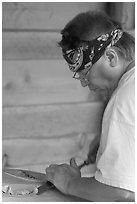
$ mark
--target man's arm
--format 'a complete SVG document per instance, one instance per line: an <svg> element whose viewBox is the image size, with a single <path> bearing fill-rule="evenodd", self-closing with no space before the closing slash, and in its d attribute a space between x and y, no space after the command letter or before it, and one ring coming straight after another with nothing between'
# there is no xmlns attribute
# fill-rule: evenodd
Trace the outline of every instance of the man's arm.
<svg viewBox="0 0 137 204"><path fill-rule="evenodd" d="M92 177L93 178L87 178L83 177L81 178L74 178L68 185L67 192L70 196L71 195L83 198L91 201L98 202L106 202L123 201L135 201L135 193L133 192L118 188L110 186L104 184L99 182Z"/></svg>
<svg viewBox="0 0 137 204"><path fill-rule="evenodd" d="M93 177L89 178L83 177L81 177L81 173L79 168L76 163L74 158L73 157L70 161L70 165L66 164L57 165L55 164L50 165L46 170L46 176L47 180L54 184L62 193L72 195L77 197L84 198L84 199L96 202L105 202L124 201L133 201L135 200L135 196L134 192L129 191L122 189L110 186L99 182Z"/></svg>

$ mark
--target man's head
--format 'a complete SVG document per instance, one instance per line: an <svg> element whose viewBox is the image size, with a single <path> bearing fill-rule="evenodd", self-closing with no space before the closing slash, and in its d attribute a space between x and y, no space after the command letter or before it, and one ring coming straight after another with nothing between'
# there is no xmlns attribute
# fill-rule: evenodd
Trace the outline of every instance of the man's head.
<svg viewBox="0 0 137 204"><path fill-rule="evenodd" d="M88 85L90 89L106 89L113 88L114 85L118 83L119 80L125 71L126 68L129 63L134 60L134 38L126 32L123 32L121 25L107 16L103 13L99 12L86 12L78 15L68 23L62 31L62 40L58 43L62 48L63 55L65 59L68 63L71 71L75 73L74 76L78 76L83 86L87 86Z"/></svg>

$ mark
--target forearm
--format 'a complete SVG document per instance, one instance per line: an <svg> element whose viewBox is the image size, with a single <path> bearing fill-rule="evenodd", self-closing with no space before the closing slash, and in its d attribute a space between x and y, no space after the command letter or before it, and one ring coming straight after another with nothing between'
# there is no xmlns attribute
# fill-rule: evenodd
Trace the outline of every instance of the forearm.
<svg viewBox="0 0 137 204"><path fill-rule="evenodd" d="M121 189L109 186L101 183L97 181L93 178L88 178L82 177L84 178L78 178L71 181L68 186L68 194L71 195L83 198L91 201L98 202L104 202L125 201L134 201L134 193Z"/></svg>

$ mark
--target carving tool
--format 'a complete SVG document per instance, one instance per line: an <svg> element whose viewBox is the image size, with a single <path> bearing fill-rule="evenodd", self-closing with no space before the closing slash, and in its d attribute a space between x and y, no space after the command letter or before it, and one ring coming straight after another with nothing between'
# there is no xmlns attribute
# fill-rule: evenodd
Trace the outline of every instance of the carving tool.
<svg viewBox="0 0 137 204"><path fill-rule="evenodd" d="M89 165L90 163L88 159L86 160L81 164L78 166L81 171L81 167L82 168L85 166Z"/></svg>

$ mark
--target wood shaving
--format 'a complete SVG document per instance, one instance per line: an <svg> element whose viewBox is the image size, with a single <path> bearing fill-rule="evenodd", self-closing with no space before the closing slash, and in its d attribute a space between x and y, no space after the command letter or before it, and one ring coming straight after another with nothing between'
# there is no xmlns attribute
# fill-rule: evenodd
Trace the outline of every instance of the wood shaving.
<svg viewBox="0 0 137 204"><path fill-rule="evenodd" d="M2 187L2 193L7 193L9 189L9 186L7 185L3 186Z"/></svg>
<svg viewBox="0 0 137 204"><path fill-rule="evenodd" d="M36 186L34 189L30 190L27 189L21 190L14 192L10 186L6 185L4 186L2 186L2 193L5 194L13 195L22 196L33 194L35 194L35 196L38 192L38 188Z"/></svg>
<svg viewBox="0 0 137 204"><path fill-rule="evenodd" d="M10 186L6 185L7 186L3 186L2 189L2 193L6 193L12 195L13 195L13 192Z"/></svg>

